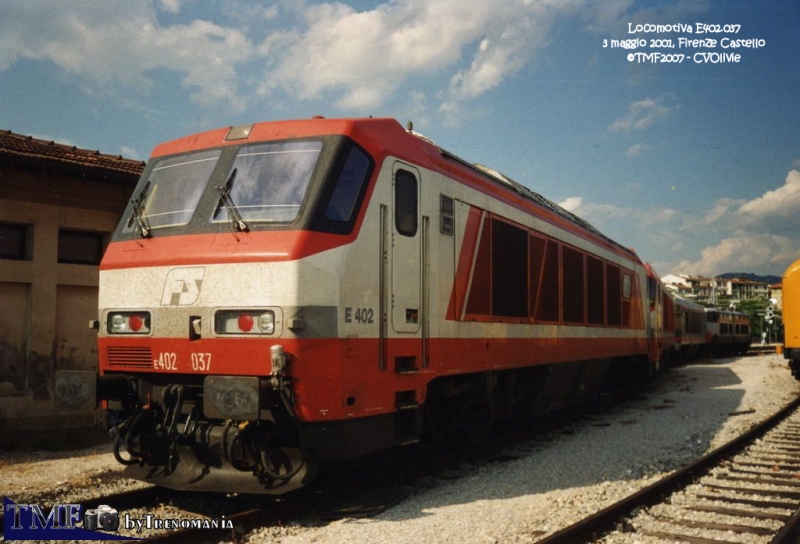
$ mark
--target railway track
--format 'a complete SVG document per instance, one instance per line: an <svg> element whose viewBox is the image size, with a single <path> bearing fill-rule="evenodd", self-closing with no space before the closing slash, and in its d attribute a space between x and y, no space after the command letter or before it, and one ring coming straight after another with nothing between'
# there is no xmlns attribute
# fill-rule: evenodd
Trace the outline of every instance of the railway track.
<svg viewBox="0 0 800 544"><path fill-rule="evenodd" d="M599 519L589 520L546 538L540 542L589 542L617 529L608 542L655 542L657 538L672 542L720 543L725 542L768 542L789 519L800 504L800 455L800 415L794 412L797 401L742 438L717 450L705 458L673 474L673 488L652 486L635 495L629 500L604 510ZM428 450L422 457L429 462L423 464L417 459L403 459L399 466L395 458L393 474L402 473L403 477L395 481L383 475L369 474L366 481L342 491L346 482L353 484L353 473L343 474L326 489L301 490L297 495L278 498L215 495L209 498L197 499L205 494L189 494L154 488L119 495L93 498L82 502L84 509L110 504L121 512L165 514L165 510L196 518L224 517L232 522L233 530L185 529L146 534L146 538L167 542L205 542L236 541L242 535L256 528L274 527L279 537L281 527L298 519L318 519L322 521L344 517L370 516L392 506L404 498L400 488L420 474L431 474L465 461L448 455L434 456ZM726 522L737 535L749 535L750 540L738 540L725 536L717 529L718 539L709 539L706 527L685 527L687 517L692 525L705 522L693 513L713 507L715 514L732 516ZM729 489L751 484L763 487L759 480L785 483L772 498L745 496L739 505L730 501L743 494ZM502 453L505 440L497 439L486 452L455 452L477 462ZM666 529L659 502L669 503L671 507L682 506L670 516L685 525ZM761 460L733 456L745 447L744 442L763 436L763 440L749 449L761 456ZM602 412L626 397L608 398L593 407ZM758 514L764 519L756 522L740 520L737 510ZM705 494L701 501L691 502L674 490L688 487L688 498ZM714 469L714 480L698 483L697 479ZM781 454L771 451L763 444L773 439ZM550 419L546 428L561 427L567 423ZM586 413L582 409L576 414L564 414L565 421ZM538 435L543 431L539 428L523 432ZM680 533L691 533L683 540L676 537ZM784 542L796 542L790 537L782 537ZM511 439L512 443L524 439L517 436ZM631 516L631 511L639 511L640 516ZM661 534L651 539L645 534ZM778 425L776 429L767 433L769 427ZM671 493L669 500L660 500Z"/></svg>
<svg viewBox="0 0 800 544"><path fill-rule="evenodd" d="M692 544L778 543L785 544L800 542L800 397L774 415L746 433L659 481L577 523L539 540L536 544L573 544L579 542L684 542Z"/></svg>
<svg viewBox="0 0 800 544"><path fill-rule="evenodd" d="M355 465L346 464L328 474L310 487L283 497L257 496L249 495L218 497L227 503L223 515L233 528L226 530L212 530L188 527L168 530L148 531L145 536L149 542L198 544L205 542L235 541L250 531L267 527L278 528L296 519L311 519L323 522L344 518L372 517L399 503L408 496L407 485L417 479L436 474L465 462L490 462L507 447L543 432L560 428L585 415L587 409L602 411L623 401L636 392L627 391L597 399L580 409L567 410L542 422L511 432L500 433L491 443L454 449L432 450L411 450L392 456L380 455L378 464L362 463ZM162 488L152 488L160 493L158 503L148 503L148 514L158 510L164 515L163 505L170 504L172 517L210 517L208 506L188 511L180 505L183 498L196 495L172 491ZM126 498L118 508L116 497L104 497L85 501L87 507L93 508L100 504L111 504L122 512L129 507L140 508L146 504Z"/></svg>

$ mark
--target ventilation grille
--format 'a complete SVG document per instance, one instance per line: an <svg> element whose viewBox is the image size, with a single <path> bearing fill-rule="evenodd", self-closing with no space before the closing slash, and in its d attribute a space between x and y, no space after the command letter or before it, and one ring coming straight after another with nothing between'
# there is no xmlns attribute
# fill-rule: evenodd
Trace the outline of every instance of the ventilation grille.
<svg viewBox="0 0 800 544"><path fill-rule="evenodd" d="M152 368L153 362L150 347L129 347L109 346L107 352L109 365L112 366L128 368Z"/></svg>

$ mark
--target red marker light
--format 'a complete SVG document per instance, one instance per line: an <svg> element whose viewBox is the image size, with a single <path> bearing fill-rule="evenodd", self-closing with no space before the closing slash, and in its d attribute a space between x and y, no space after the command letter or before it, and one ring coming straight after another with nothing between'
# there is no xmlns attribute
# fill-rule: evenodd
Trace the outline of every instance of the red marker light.
<svg viewBox="0 0 800 544"><path fill-rule="evenodd" d="M246 333L252 331L254 324L254 320L252 316L246 313L241 313L238 319L238 326L241 331Z"/></svg>
<svg viewBox="0 0 800 544"><path fill-rule="evenodd" d="M142 328L144 324L144 321L142 317L137 315L133 315L129 317L129 328L134 332L139 332Z"/></svg>

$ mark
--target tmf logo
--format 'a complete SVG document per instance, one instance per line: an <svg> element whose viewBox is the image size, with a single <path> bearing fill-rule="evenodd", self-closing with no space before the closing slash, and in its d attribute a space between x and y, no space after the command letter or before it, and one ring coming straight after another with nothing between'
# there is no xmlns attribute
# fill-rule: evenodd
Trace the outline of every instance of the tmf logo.
<svg viewBox="0 0 800 544"><path fill-rule="evenodd" d="M161 303L162 306L188 306L193 304L198 300L203 281L205 267L189 267L187 268L175 268L170 270L166 278Z"/></svg>

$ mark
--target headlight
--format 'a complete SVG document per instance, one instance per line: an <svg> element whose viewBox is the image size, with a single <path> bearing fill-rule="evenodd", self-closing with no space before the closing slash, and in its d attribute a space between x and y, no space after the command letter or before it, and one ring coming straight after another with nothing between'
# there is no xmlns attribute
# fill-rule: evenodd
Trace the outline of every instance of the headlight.
<svg viewBox="0 0 800 544"><path fill-rule="evenodd" d="M218 310L215 314L215 333L220 334L272 335L275 331L275 313L271 310L249 309L247 310Z"/></svg>
<svg viewBox="0 0 800 544"><path fill-rule="evenodd" d="M151 326L151 317L149 312L110 312L107 317L107 332L110 334L149 334Z"/></svg>
<svg viewBox="0 0 800 544"><path fill-rule="evenodd" d="M275 327L275 320L274 313L270 311L266 311L259 315L258 322L259 329L266 334L273 334Z"/></svg>

